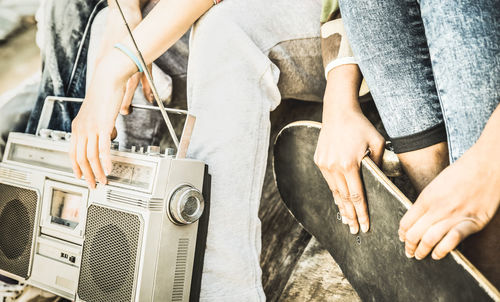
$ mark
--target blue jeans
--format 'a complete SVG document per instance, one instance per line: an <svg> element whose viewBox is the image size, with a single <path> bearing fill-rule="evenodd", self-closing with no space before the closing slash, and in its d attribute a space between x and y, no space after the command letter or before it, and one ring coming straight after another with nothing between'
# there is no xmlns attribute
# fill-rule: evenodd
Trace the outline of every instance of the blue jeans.
<svg viewBox="0 0 500 302"><path fill-rule="evenodd" d="M65 1L64 5L57 5L48 0L43 12L46 22L38 29L43 31L44 45L42 52L43 67L41 83L37 100L28 122L26 132L34 134L36 130L44 101L47 96L62 96L83 98L85 94L86 55L90 36L90 30L86 30L99 10L105 7L106 1L94 0L86 1ZM49 127L51 129L70 132L72 120L78 112L81 104L69 103L57 103Z"/></svg>
<svg viewBox="0 0 500 302"><path fill-rule="evenodd" d="M419 149L444 141L448 142L451 161L455 161L476 142L489 118L500 101L500 0L389 0L385 1L371 0L341 0L340 5L343 18L352 48L375 101L385 127L391 139L396 152L401 153Z"/></svg>

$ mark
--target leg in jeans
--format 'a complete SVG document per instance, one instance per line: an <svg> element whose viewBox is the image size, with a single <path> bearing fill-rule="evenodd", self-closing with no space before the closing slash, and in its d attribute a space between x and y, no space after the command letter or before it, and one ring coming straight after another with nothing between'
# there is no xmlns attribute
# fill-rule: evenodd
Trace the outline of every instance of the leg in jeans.
<svg viewBox="0 0 500 302"><path fill-rule="evenodd" d="M421 1L421 6L415 1L370 2L361 4L355 1L341 2L341 7L353 50L359 58L360 66L368 82L390 135L403 133L415 137L420 135L412 126L412 122L423 123L437 119L445 121L451 161L455 161L471 146L475 143L491 114L497 106L500 99L499 93L499 29L500 19L498 9L499 1L492 1L459 1L455 2ZM433 154L427 154L428 149L423 142L408 150L402 150L401 161L409 167L419 165L418 161L427 160ZM441 105L429 113L420 103L414 103L411 97L415 91L413 85L421 86L425 84L423 103L437 106L436 99ZM477 241L474 250L483 252L486 256L481 258L493 262L496 256L487 252L498 251L498 243L489 242L493 250ZM390 94L403 96L402 103L398 103ZM488 269L479 262L475 262L486 274ZM498 216L488 227L498 226ZM393 117L384 115L389 110L396 112ZM433 173L427 171L427 175L437 174L440 169L435 169ZM395 139L396 147L402 141ZM489 275L494 280L499 276ZM486 235L487 229L479 235ZM404 112L410 113L406 117Z"/></svg>
<svg viewBox="0 0 500 302"><path fill-rule="evenodd" d="M500 0L477 0L439 1L421 0L421 9L433 67L435 80L448 133L450 158L453 163L477 141L493 111L497 108L500 100ZM497 214L484 230L464 241L463 250L466 255L496 286L500 286L500 268L499 261L500 237L497 233L500 229L500 216L497 210Z"/></svg>
<svg viewBox="0 0 500 302"><path fill-rule="evenodd" d="M226 1L214 7L197 22L192 31L188 72L188 98L190 110L197 118L188 155L206 162L212 175L212 204L201 290L201 301L265 301L259 264L261 244L261 233L258 212L265 172L270 130L270 112L279 104L281 97L278 87L280 71L268 56L269 52L283 41L310 39L320 37L317 22L321 7L320 1ZM319 48L317 54L317 77L321 77L321 62ZM295 91L295 95L308 95L307 91Z"/></svg>

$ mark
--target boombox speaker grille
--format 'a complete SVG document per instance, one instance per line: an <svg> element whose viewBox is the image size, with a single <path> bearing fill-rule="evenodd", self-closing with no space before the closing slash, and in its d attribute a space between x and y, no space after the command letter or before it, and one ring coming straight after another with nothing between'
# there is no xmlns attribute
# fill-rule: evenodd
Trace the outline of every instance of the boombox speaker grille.
<svg viewBox="0 0 500 302"><path fill-rule="evenodd" d="M137 258L141 228L141 221L138 215L132 214L95 205L91 205L88 210L86 228L78 290L79 297L85 301L121 302L133 300Z"/></svg>
<svg viewBox="0 0 500 302"><path fill-rule="evenodd" d="M4 184L0 184L0 269L4 270L20 277L28 278L31 256L31 251L38 196L36 191L21 188Z"/></svg>

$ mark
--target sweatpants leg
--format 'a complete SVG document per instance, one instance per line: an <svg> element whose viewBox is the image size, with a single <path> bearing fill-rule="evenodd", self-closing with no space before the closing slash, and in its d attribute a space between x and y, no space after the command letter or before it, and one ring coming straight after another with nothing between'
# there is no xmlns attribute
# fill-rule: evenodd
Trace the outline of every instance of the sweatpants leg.
<svg viewBox="0 0 500 302"><path fill-rule="evenodd" d="M261 280L262 273L259 264L261 245L261 232L258 212L265 172L270 129L269 112L279 104L281 97L278 87L279 71L267 56L268 50L281 41L318 36L317 18L320 10L320 1L315 1L314 11L305 13L299 9L303 1L276 1L271 4L261 1L244 2L228 0L213 8L193 28L190 44L190 54L188 68L188 100L190 113L196 116L196 123L187 157L203 160L208 164L212 180L210 218L201 291L201 301L265 301ZM303 19L295 19L297 30L286 26L287 19L296 17L271 15L280 10L268 7L281 3L297 8L296 15L302 14ZM300 25L304 18L310 22L311 33L307 31L308 26ZM253 14L260 14L261 18L254 18ZM256 26L250 26L253 21Z"/></svg>

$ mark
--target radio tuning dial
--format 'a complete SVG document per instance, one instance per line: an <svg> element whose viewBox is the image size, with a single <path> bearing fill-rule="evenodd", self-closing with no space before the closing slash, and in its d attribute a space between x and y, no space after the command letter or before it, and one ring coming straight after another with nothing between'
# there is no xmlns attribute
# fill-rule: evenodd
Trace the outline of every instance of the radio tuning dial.
<svg viewBox="0 0 500 302"><path fill-rule="evenodd" d="M169 201L169 205L168 210L171 218L175 224L179 224L186 225L191 224L199 220L204 210L204 198L199 190L190 185L184 184L176 188Z"/></svg>

